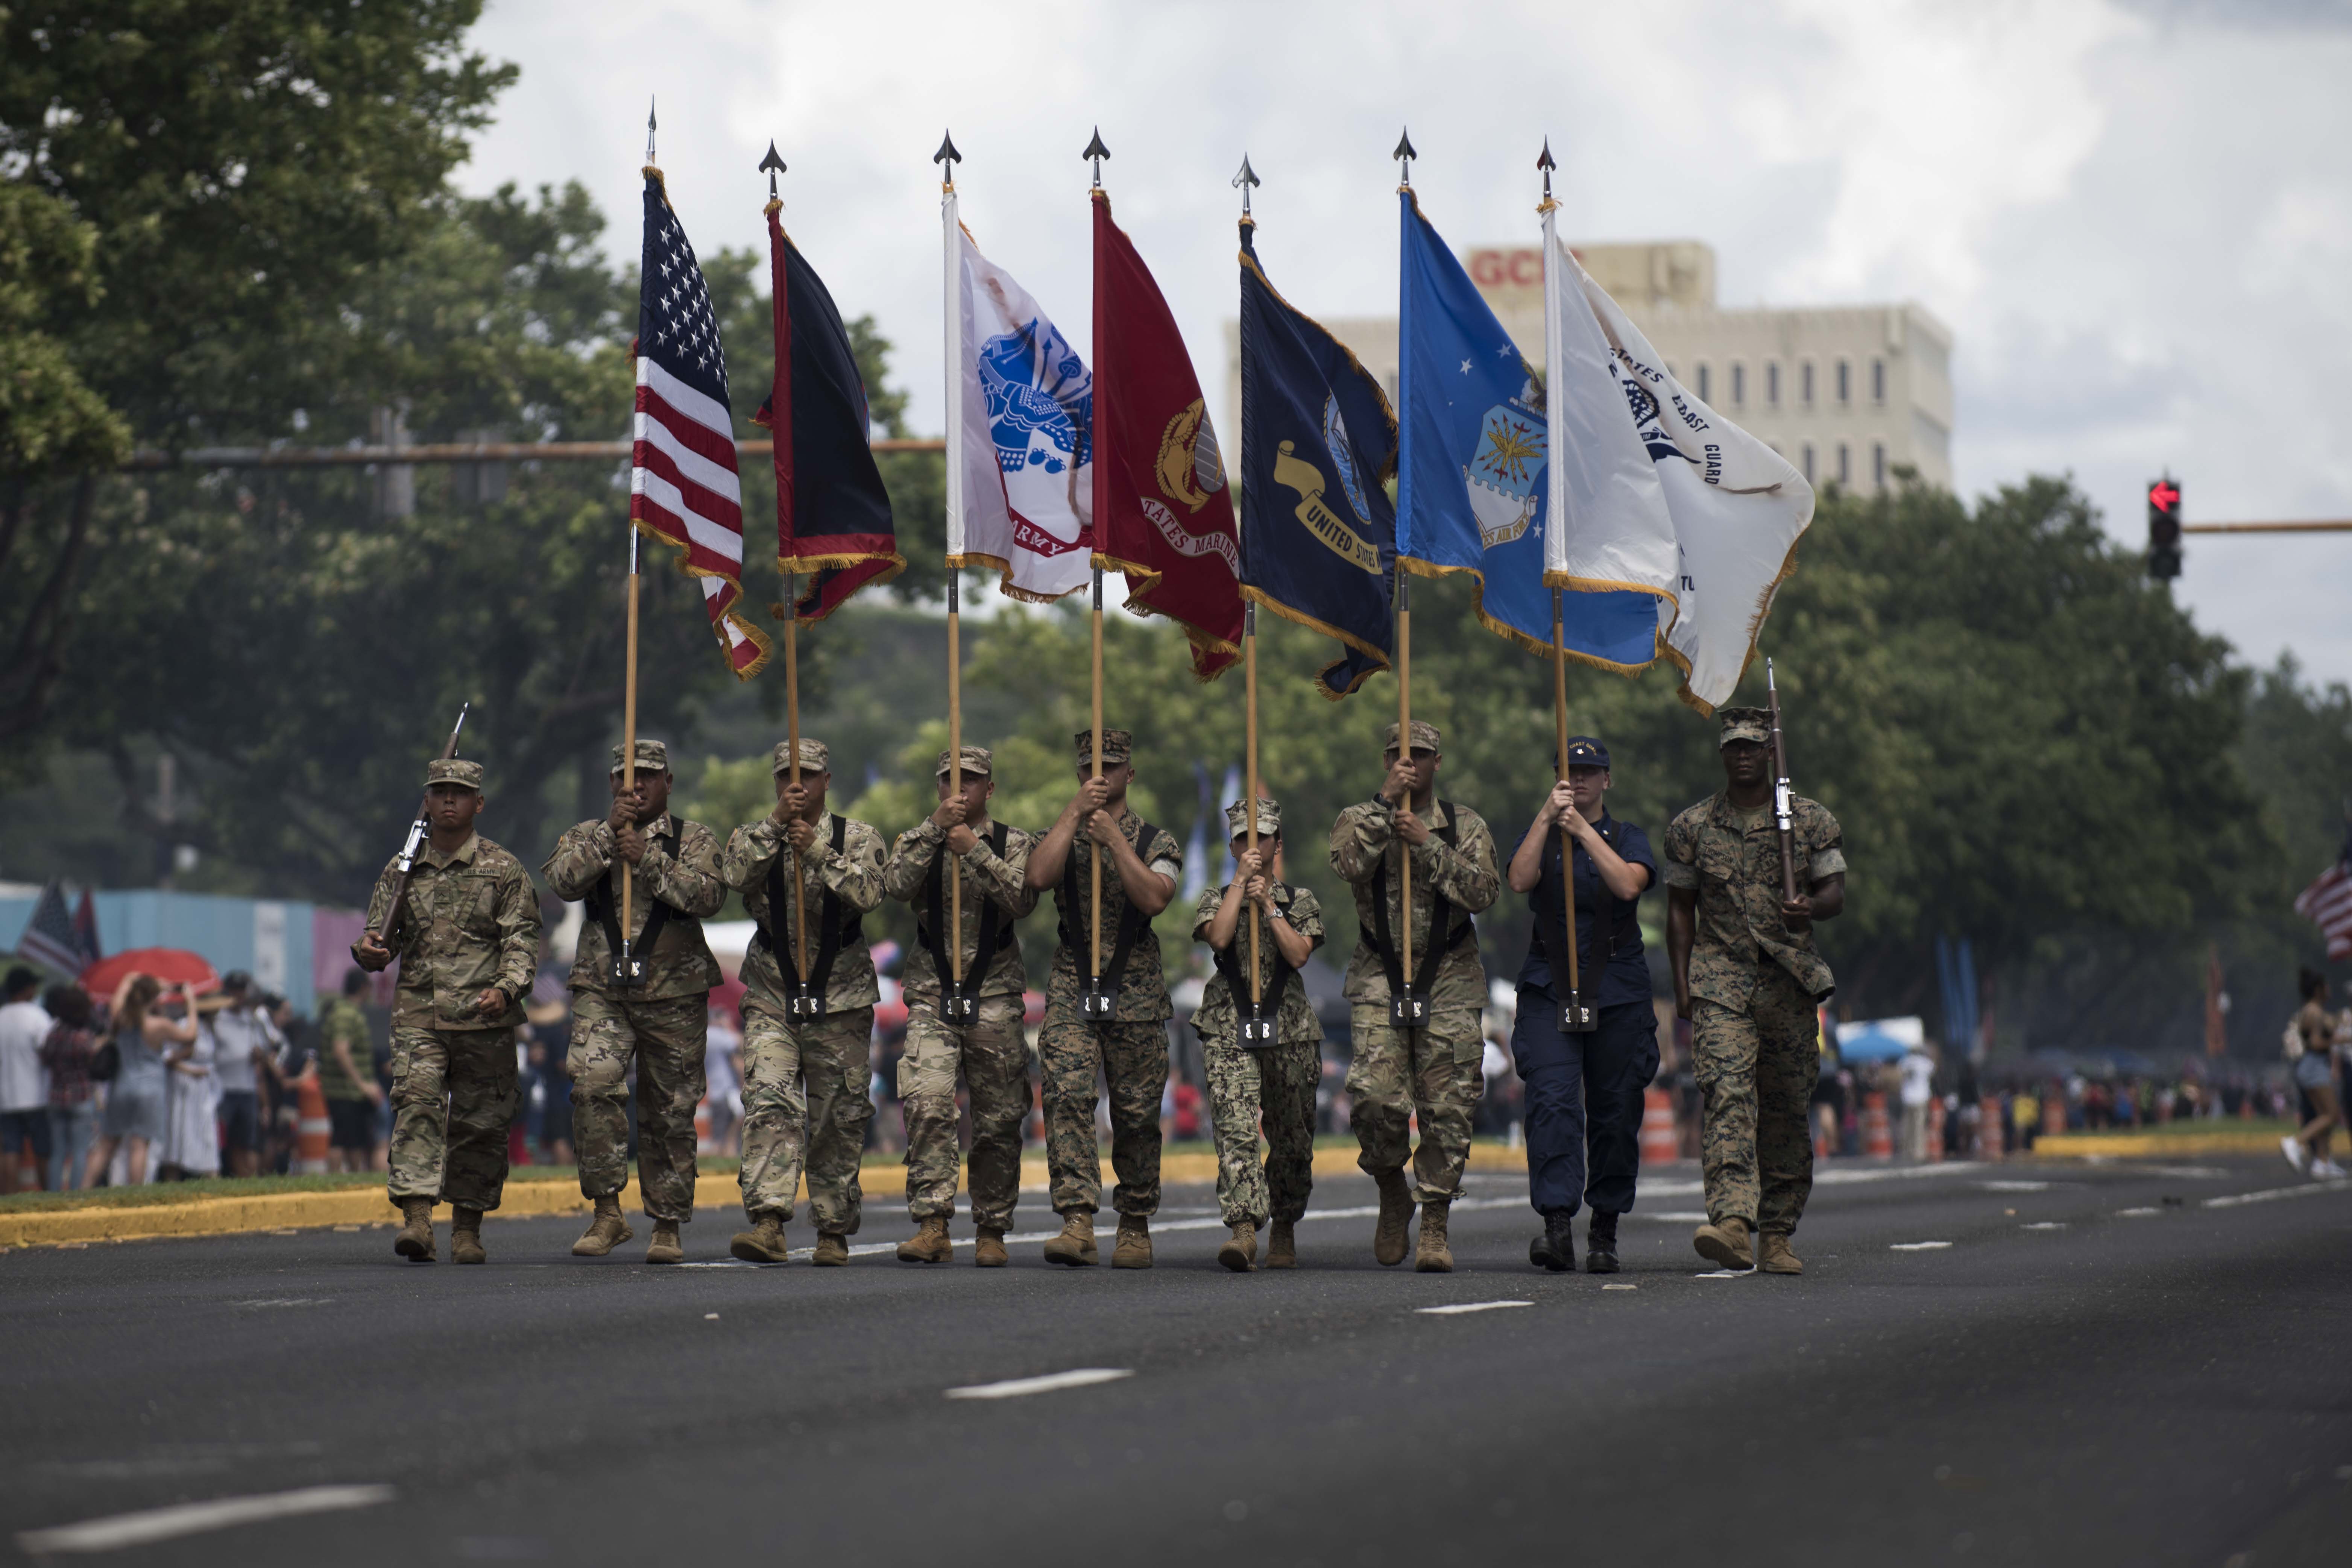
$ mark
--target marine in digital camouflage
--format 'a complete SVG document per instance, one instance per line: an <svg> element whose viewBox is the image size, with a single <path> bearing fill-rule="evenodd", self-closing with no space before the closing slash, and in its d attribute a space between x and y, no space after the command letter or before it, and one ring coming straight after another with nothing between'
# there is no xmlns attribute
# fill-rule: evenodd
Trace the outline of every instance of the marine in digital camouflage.
<svg viewBox="0 0 2352 1568"><path fill-rule="evenodd" d="M497 844L477 834L446 855L425 840L414 864L399 921L383 938L400 964L394 1012L393 1089L394 1126L388 1160L388 1194L394 1203L416 1196L488 1211L499 1207L508 1167L508 1131L518 1104L514 1028L524 1020L520 1005L535 977L542 929L538 899L523 864ZM397 875L396 860L378 878L366 917L366 929L380 930ZM509 1004L493 1017L477 1012L477 998L493 985L504 993ZM473 776L434 779L479 789L479 764L467 763ZM436 762L436 774L452 765Z"/></svg>
<svg viewBox="0 0 2352 1568"><path fill-rule="evenodd" d="M1097 1073L1107 1084L1112 1135L1111 1157L1118 1182L1112 1202L1118 1214L1148 1216L1156 1212L1160 1195L1161 1142L1160 1110L1169 1074L1169 1042L1165 1023L1159 1021L1088 1024L1081 1017L1076 987L1058 1002L1049 1001L1039 1040L1052 1206L1057 1214L1096 1213L1101 1205L1101 1168L1095 1121Z"/></svg>
<svg viewBox="0 0 2352 1568"><path fill-rule="evenodd" d="M1246 1005L1246 994L1237 997L1223 968L1213 969L1191 1023L1205 1045L1213 1040L1237 1041L1241 1016ZM1276 1038L1282 1043L1320 1043L1322 1031L1303 984L1295 978L1284 987L1276 1010ZM1273 891L1275 904L1291 928L1319 950L1327 933L1318 900L1310 889L1277 881ZM1223 899L1226 889L1205 889L1194 907L1194 940L1206 943L1209 926ZM1262 995L1271 995L1278 952L1261 925L1259 967ZM1237 973L1245 971L1248 963L1250 910L1241 910L1232 947Z"/></svg>
<svg viewBox="0 0 2352 1568"><path fill-rule="evenodd" d="M1237 1038L1244 998L1237 998L1223 968L1213 973L1192 1022L1202 1041L1218 1166L1217 1192L1222 1218L1227 1226L1247 1222L1263 1228L1272 1218L1296 1222L1305 1212L1312 1184L1315 1099L1321 1070L1321 1026L1298 978L1288 979L1277 1005L1276 1046L1244 1050ZM1291 929L1319 948L1326 934L1318 901L1310 890L1276 880L1271 897ZM1194 937L1203 942L1227 889L1204 891L1195 907ZM1247 971L1249 910L1243 910L1232 942L1237 973ZM1270 938L1260 942L1260 985L1271 987L1277 956ZM1261 1131L1267 1147L1262 1165L1259 1152Z"/></svg>
<svg viewBox="0 0 2352 1568"><path fill-rule="evenodd" d="M1117 933L1129 902L1115 860L1107 858L1102 880L1100 954L1107 982L1118 985L1117 1023L1163 1022L1173 1016L1158 936L1147 921L1137 935L1123 972L1108 973L1115 954ZM1092 841L1082 830L1073 835L1064 878L1055 885L1055 905L1061 930L1071 939L1056 946L1048 983L1049 1016L1057 998L1066 998L1074 1018L1086 990L1090 959ZM1183 849L1165 828L1155 828L1149 844L1138 841L1145 823L1131 809L1116 818L1116 825L1146 868L1181 883ZM1066 889L1076 888L1076 909L1067 908Z"/></svg>
<svg viewBox="0 0 2352 1568"><path fill-rule="evenodd" d="M1832 971L1817 952L1813 931L1790 932L1782 922L1780 849L1776 825L1769 804L1745 811L1731 805L1724 791L1676 816L1665 833L1661 877L1667 888L1689 890L1696 894L1696 924L1688 973L1691 994L1733 1008L1744 1007L1766 964L1789 973L1809 996L1825 999L1835 985ZM1792 826L1800 888L1809 888L1846 870L1840 827L1831 812L1811 799L1791 798Z"/></svg>

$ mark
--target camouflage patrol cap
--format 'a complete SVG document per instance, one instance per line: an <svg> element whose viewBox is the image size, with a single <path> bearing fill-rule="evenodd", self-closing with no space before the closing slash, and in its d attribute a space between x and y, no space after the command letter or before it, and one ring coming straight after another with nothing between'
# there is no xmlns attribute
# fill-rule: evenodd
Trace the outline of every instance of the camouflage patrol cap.
<svg viewBox="0 0 2352 1568"><path fill-rule="evenodd" d="M1718 748L1741 741L1769 744L1769 710L1753 707L1719 708L1717 715L1721 723Z"/></svg>
<svg viewBox="0 0 2352 1568"><path fill-rule="evenodd" d="M446 758L434 760L428 763L426 785L453 784L478 792L482 790L485 775L482 763L469 759Z"/></svg>
<svg viewBox="0 0 2352 1568"><path fill-rule="evenodd" d="M662 741L639 738L635 743L635 759L636 767L640 772L667 773L670 771L666 743ZM611 772L616 775L624 772L624 748L616 744L612 750Z"/></svg>
<svg viewBox="0 0 2352 1568"><path fill-rule="evenodd" d="M829 750L824 742L803 737L800 742L799 765L803 772L830 773ZM792 768L791 742L778 742L773 749L772 762L772 774L778 776L787 775Z"/></svg>
<svg viewBox="0 0 2352 1568"><path fill-rule="evenodd" d="M1106 766L1113 766L1131 760L1132 736L1130 731L1121 729L1106 728L1103 731L1103 749L1102 759ZM1091 728L1077 731L1075 737L1076 760L1079 766L1089 766L1093 761Z"/></svg>
<svg viewBox="0 0 2352 1568"><path fill-rule="evenodd" d="M1256 829L1260 837L1276 836L1281 833L1279 804L1272 798L1261 795L1257 801ZM1247 813L1244 801L1235 801L1224 807L1224 816L1228 825L1228 838L1236 838L1245 836Z"/></svg>
<svg viewBox="0 0 2352 1568"><path fill-rule="evenodd" d="M961 748L961 770L965 776L992 776L992 760L991 752L985 747L967 745ZM934 775L944 778L950 774L950 753L944 749L939 755Z"/></svg>
<svg viewBox="0 0 2352 1568"><path fill-rule="evenodd" d="M1412 744L1414 750L1427 750L1434 752L1442 750L1440 731L1434 725L1418 720L1412 721ZM1391 722L1384 732L1384 750L1396 750L1398 745L1399 726Z"/></svg>

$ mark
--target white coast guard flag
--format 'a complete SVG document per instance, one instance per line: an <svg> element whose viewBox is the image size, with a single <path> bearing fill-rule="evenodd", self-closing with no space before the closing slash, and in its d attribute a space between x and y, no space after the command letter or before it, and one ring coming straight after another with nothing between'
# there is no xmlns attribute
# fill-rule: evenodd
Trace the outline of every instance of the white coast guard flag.
<svg viewBox="0 0 2352 1568"><path fill-rule="evenodd" d="M1557 238L1551 212L1544 214L1550 516L1558 521L1548 537L1546 580L1565 588L1590 591L1632 590L1655 595L1663 651L1683 670L1685 694L1705 711L1728 700L1742 676L1779 584L1793 569L1795 542L1812 519L1815 493L1799 472L1769 447L1723 418L1677 382L1642 333Z"/></svg>
<svg viewBox="0 0 2352 1568"><path fill-rule="evenodd" d="M994 566L1003 594L1027 601L1051 601L1088 584L1091 560L1091 376L1082 360L1027 292L980 253L959 220L957 197L951 187L943 196L947 395L947 557L950 567Z"/></svg>

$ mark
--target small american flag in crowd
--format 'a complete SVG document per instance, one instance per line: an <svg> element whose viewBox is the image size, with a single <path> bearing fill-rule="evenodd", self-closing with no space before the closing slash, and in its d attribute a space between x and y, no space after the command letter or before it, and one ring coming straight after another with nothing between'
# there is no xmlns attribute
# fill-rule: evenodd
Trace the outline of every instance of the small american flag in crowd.
<svg viewBox="0 0 2352 1568"><path fill-rule="evenodd" d="M741 596L743 535L740 482L726 364L712 302L696 256L667 201L660 172L647 169L644 195L644 232L630 517L635 524L682 551L684 569L699 579L709 619L735 674L748 679L766 663L771 644L735 609Z"/></svg>
<svg viewBox="0 0 2352 1568"><path fill-rule="evenodd" d="M2352 840L2347 840L2346 854L2310 885L2295 900L2294 910L2320 926L2327 942L2327 957L2332 963L2352 958Z"/></svg>
<svg viewBox="0 0 2352 1568"><path fill-rule="evenodd" d="M60 883L53 879L46 885L26 928L16 944L19 955L59 973L77 975L100 958L94 907L88 890L84 891L78 912L69 915Z"/></svg>

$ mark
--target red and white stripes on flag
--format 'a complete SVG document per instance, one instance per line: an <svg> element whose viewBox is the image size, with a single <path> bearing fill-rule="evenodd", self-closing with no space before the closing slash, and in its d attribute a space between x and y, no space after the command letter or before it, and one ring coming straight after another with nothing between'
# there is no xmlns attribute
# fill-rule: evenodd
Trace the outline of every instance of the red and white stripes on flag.
<svg viewBox="0 0 2352 1568"><path fill-rule="evenodd" d="M743 531L739 470L724 359L713 309L695 255L668 204L659 171L646 170L645 233L633 437L631 516L633 525L679 550L679 570L699 581L708 615L732 671L748 679L766 663L772 645L736 610L742 595Z"/></svg>
<svg viewBox="0 0 2352 1568"><path fill-rule="evenodd" d="M2295 911L2319 925L2327 941L2327 957L2332 963L2352 958L2352 868L2341 860L2321 874L2294 901Z"/></svg>

